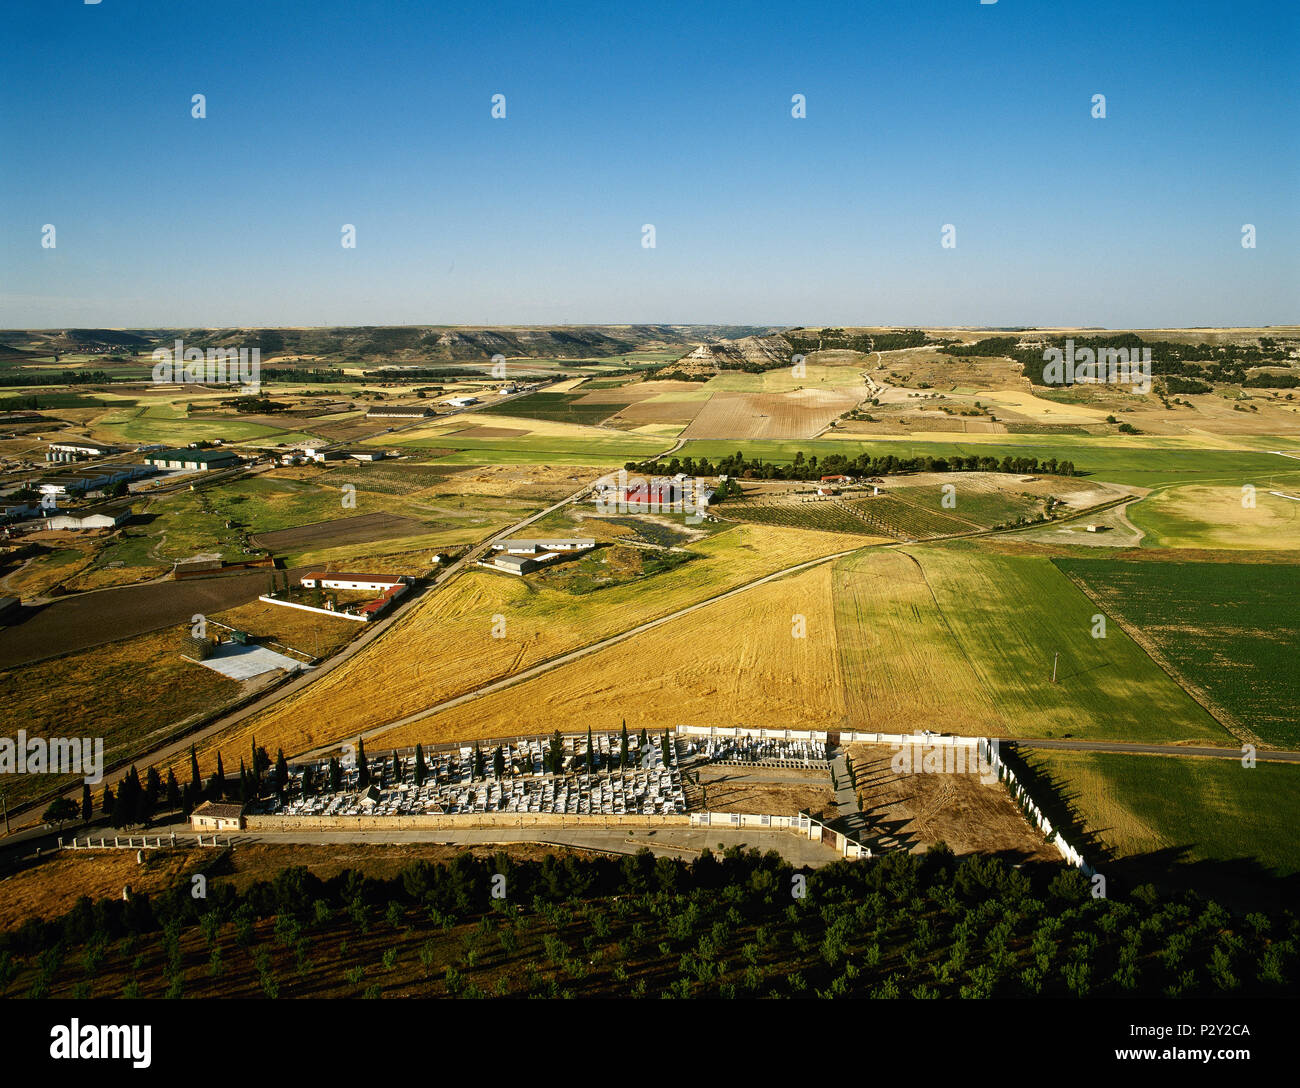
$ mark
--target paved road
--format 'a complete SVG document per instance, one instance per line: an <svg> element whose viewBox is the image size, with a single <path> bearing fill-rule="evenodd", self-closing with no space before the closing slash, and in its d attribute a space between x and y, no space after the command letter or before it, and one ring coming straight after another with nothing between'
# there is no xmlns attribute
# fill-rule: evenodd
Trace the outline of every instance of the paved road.
<svg viewBox="0 0 1300 1088"><path fill-rule="evenodd" d="M1241 748L1227 748L1211 746L1196 746L1172 744L1142 744L1098 741L1012 738L999 738L999 744L1010 747L1073 750L1127 754L1193 756L1241 760L1243 753ZM1291 762L1300 762L1300 751L1290 750L1273 750L1260 748L1256 750L1256 759L1260 761Z"/></svg>
<svg viewBox="0 0 1300 1088"><path fill-rule="evenodd" d="M793 832L750 829L661 827L643 827L476 828L415 830L267 831L244 831L219 837L223 845L228 837L234 846L253 843L334 846L346 844L474 846L525 843L594 850L615 854L631 854L648 847L655 855L691 859L705 849L738 846L766 851L774 849L793 865L818 867L840 859L837 850ZM150 828L147 832L97 827L84 830L75 827L58 832L66 842L73 838L112 839L114 835L168 839L175 831L177 848L194 845L194 834L185 823ZM57 847L57 837L54 831L33 832L5 840L0 847L0 863L13 863L34 854L38 846L43 853Z"/></svg>

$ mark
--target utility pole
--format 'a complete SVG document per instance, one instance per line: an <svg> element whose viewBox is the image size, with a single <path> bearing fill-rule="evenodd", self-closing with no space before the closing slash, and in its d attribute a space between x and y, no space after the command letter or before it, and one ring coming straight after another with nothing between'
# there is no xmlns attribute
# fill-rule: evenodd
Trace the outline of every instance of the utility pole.
<svg viewBox="0 0 1300 1088"><path fill-rule="evenodd" d="M1059 658L1059 652L1055 652L1054 657L1053 668L1051 681L1054 685L1056 682L1057 666L1057 662Z"/></svg>
<svg viewBox="0 0 1300 1088"><path fill-rule="evenodd" d="M10 832L9 821L7 810L7 800L4 794L0 794L0 807L3 807L3 815L5 826L5 835L8 836Z"/></svg>

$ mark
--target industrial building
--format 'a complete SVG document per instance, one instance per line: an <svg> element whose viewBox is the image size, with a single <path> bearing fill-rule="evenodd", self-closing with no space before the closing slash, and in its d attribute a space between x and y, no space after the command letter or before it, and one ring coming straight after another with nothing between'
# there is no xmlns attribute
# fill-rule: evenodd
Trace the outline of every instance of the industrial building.
<svg viewBox="0 0 1300 1088"><path fill-rule="evenodd" d="M309 572L300 579L300 584L307 588L327 588L351 590L373 590L382 591L409 584L412 579L408 576L385 575L344 572Z"/></svg>
<svg viewBox="0 0 1300 1088"><path fill-rule="evenodd" d="M88 439L69 439L71 440L51 442L46 453L46 460L52 462L66 462L110 455L121 452L118 447L101 443Z"/></svg>
<svg viewBox="0 0 1300 1088"><path fill-rule="evenodd" d="M148 455L147 461L158 468L172 470L206 471L234 466L240 464L240 458L233 451L208 449L169 449Z"/></svg>
<svg viewBox="0 0 1300 1088"><path fill-rule="evenodd" d="M118 501L97 504L78 509L53 512L44 519L44 527L51 530L62 530L109 529L118 527L132 517L132 508L129 502Z"/></svg>

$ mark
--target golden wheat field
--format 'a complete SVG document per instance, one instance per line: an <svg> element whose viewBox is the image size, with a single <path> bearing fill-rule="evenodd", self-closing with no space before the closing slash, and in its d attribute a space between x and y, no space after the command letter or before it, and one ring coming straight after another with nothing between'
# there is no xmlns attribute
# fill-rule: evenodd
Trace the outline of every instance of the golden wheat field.
<svg viewBox="0 0 1300 1088"><path fill-rule="evenodd" d="M918 562L904 552L891 549L874 549L836 561L833 568L835 617L848 706L848 728L895 733L929 729L966 735L1002 735L1007 728L983 684L949 630Z"/></svg>
<svg viewBox="0 0 1300 1088"><path fill-rule="evenodd" d="M597 729L617 729L625 719L629 730L659 730L683 724L820 730L843 719L845 712L831 594L832 570L824 565L781 579L711 605L527 681L384 734L382 748L451 740L576 731L588 724Z"/></svg>
<svg viewBox="0 0 1300 1088"><path fill-rule="evenodd" d="M218 751L243 754L254 737L272 753L281 746L288 755L351 736L414 713L555 656L667 614L773 572L811 559L847 550L845 536L743 524L688 546L701 558L663 574L583 595L541 588L532 581L490 571L471 570L430 595L381 638L295 696L206 743L199 754L206 774Z"/></svg>

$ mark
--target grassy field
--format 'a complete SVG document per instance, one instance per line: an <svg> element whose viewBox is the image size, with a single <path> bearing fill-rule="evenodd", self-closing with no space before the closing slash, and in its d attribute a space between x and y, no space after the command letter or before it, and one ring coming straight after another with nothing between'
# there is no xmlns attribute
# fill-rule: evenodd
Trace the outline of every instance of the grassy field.
<svg viewBox="0 0 1300 1088"><path fill-rule="evenodd" d="M1089 830L1120 858L1160 851L1177 851L1184 861L1254 859L1278 875L1294 874L1300 870L1300 766L1263 762L1247 770L1238 761L1187 757L1159 757L1040 750L1025 754L1031 766L1053 779Z"/></svg>
<svg viewBox="0 0 1300 1088"><path fill-rule="evenodd" d="M844 719L843 689L839 683L835 627L831 603L831 569L826 565L768 584L703 609L515 686L386 734L382 744L400 746L463 738L574 731L586 723L615 730L625 718L629 731L655 731L681 724L807 729L819 729Z"/></svg>
<svg viewBox="0 0 1300 1088"><path fill-rule="evenodd" d="M1103 640L1090 636L1096 606L1044 557L982 554L973 544L955 543L897 549L916 560L924 586L893 562L873 570L874 556L862 560L867 575L840 591L853 596L840 604L841 643L847 647L846 671L863 719L891 732L891 717L902 725L974 734L996 727L1003 735L1090 738L1134 741L1231 740L1230 735L1113 624ZM1056 684L1051 682L1053 655L1059 653Z"/></svg>
<svg viewBox="0 0 1300 1088"><path fill-rule="evenodd" d="M751 526L740 526L689 545L699 558L675 569L586 595L541 587L531 580L475 569L425 597L389 634L298 694L232 732L211 740L205 760L215 761L215 750L242 751L253 733L265 744L284 747L287 754L354 736L360 731L400 718L556 655L671 612L758 577L814 557L845 550L844 537Z"/></svg>
<svg viewBox="0 0 1300 1088"><path fill-rule="evenodd" d="M168 727L192 715L211 709L236 696L240 685L211 670L181 660L180 650L185 628L174 628L0 672L0 697L10 721L22 725L32 736L103 736L106 764L132 756L161 742ZM10 809L60 784L73 785L76 780L67 776L16 775L4 784Z"/></svg>
<svg viewBox="0 0 1300 1088"><path fill-rule="evenodd" d="M1110 615L1120 621L1206 705L1245 737L1258 737L1263 743L1289 747L1300 746L1300 726L1295 709L1300 705L1300 674L1295 665L1300 644L1300 567L1290 565L1099 560L1064 558L1053 562L1077 583Z"/></svg>
<svg viewBox="0 0 1300 1088"><path fill-rule="evenodd" d="M1161 489L1130 508L1130 519L1146 533L1145 546L1190 547L1243 550L1266 549L1300 549L1300 476L1293 474L1288 478L1280 476L1278 490L1285 494L1273 495L1266 480L1255 481L1254 506L1244 506L1242 485L1191 485ZM1297 497L1287 499L1285 492Z"/></svg>

